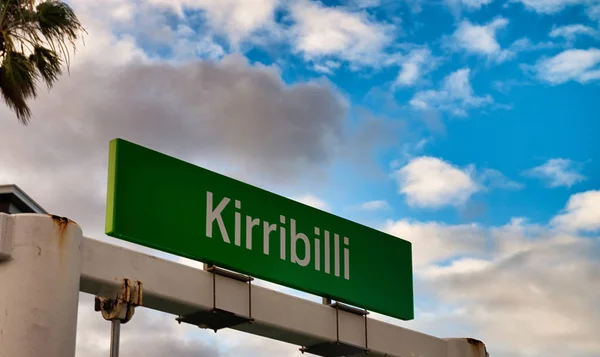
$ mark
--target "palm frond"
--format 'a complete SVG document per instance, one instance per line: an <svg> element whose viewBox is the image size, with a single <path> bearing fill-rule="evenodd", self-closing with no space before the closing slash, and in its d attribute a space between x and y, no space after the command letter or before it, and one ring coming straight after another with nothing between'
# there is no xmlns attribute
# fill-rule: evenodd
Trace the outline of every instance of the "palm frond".
<svg viewBox="0 0 600 357"><path fill-rule="evenodd" d="M0 69L0 91L6 104L15 111L20 122L26 124L30 118L31 112L26 102L26 99L37 97L36 81L38 76L34 65L21 53L11 51L5 54Z"/></svg>
<svg viewBox="0 0 600 357"><path fill-rule="evenodd" d="M39 73L46 83L49 89L53 85L57 78L61 73L61 60L57 54L53 51L47 48L39 46L34 47L34 52L29 58L30 62L35 65Z"/></svg>
<svg viewBox="0 0 600 357"><path fill-rule="evenodd" d="M66 62L67 70L70 62L69 46L75 50L75 42L79 37L80 32L87 33L69 5L59 0L0 0L0 93L8 106L14 110L20 122L26 125L32 113L26 103L28 99L37 97L36 86L39 78L50 88L62 73L61 65Z"/></svg>
<svg viewBox="0 0 600 357"><path fill-rule="evenodd" d="M70 42L78 38L77 32L82 27L77 17L69 5L57 0L47 0L38 4L36 8L40 29L43 34L49 38L61 41L66 37Z"/></svg>
<svg viewBox="0 0 600 357"><path fill-rule="evenodd" d="M75 49L75 41L78 37L79 31L85 31L82 26L77 17L69 5L57 0L47 0L38 4L36 8L40 32L47 38L51 46L57 45L69 64L69 55L66 46L67 40ZM52 49L58 52L54 46Z"/></svg>

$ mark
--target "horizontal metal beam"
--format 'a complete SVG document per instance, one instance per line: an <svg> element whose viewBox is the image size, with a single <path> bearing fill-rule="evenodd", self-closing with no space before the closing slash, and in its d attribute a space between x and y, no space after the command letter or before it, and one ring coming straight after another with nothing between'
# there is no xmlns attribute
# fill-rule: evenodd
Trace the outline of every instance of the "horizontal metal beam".
<svg viewBox="0 0 600 357"><path fill-rule="evenodd" d="M85 237L83 248L83 259L80 290L98 296L113 297L121 288L123 279L137 280L143 283L143 306L179 317L205 311L210 311L215 307L238 315L251 317L251 321L230 328L304 347L339 341L344 344L367 348L371 356L424 357L486 357L485 346L479 341L468 339L442 339L347 311L282 293L253 284L250 288L247 282L184 265Z"/></svg>

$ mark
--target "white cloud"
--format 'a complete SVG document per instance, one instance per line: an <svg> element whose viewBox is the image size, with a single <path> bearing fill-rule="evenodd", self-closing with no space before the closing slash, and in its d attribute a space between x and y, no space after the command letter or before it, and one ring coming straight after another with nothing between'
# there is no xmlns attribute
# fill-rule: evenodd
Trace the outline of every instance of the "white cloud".
<svg viewBox="0 0 600 357"><path fill-rule="evenodd" d="M484 270L492 265L491 261L483 259L465 258L459 258L459 259L452 261L450 265L444 266L433 265L423 269L421 275L426 278L433 279L442 278L449 276L460 274L468 274Z"/></svg>
<svg viewBox="0 0 600 357"><path fill-rule="evenodd" d="M93 2L82 0L74 0L74 9L85 25L89 33L85 38L85 46L81 46L74 59L74 64L96 62L100 65L120 65L135 61L139 62L168 61L172 63L201 58L214 60L222 58L225 54L224 48L216 42L214 32L209 29L199 29L185 19L176 24L171 23L166 12L158 11L147 2L104 0ZM104 56L105 53L114 53L110 56Z"/></svg>
<svg viewBox="0 0 600 357"><path fill-rule="evenodd" d="M330 208L329 204L323 200L313 195L309 194L305 194L305 195L293 197L291 198L294 200L309 206L322 210L329 210Z"/></svg>
<svg viewBox="0 0 600 357"><path fill-rule="evenodd" d="M549 234L547 228L541 225L529 223L527 219L523 217L512 217L509 223L499 227L491 227L489 233L494 240L493 245L495 251L496 259L499 260L507 259L513 256L524 254L545 244L564 244L572 242L571 237Z"/></svg>
<svg viewBox="0 0 600 357"><path fill-rule="evenodd" d="M370 8L377 7L381 5L381 0L349 0L349 5L354 7L361 8Z"/></svg>
<svg viewBox="0 0 600 357"><path fill-rule="evenodd" d="M408 142L402 145L401 150L400 157L390 162L390 168L394 170L399 168L403 166L407 163L412 159L420 155L423 151L426 145L430 144L431 138L423 138L416 142Z"/></svg>
<svg viewBox="0 0 600 357"><path fill-rule="evenodd" d="M435 58L433 58L431 51L427 48L421 48L410 51L401 61L401 69L396 79L395 84L397 86L411 86L419 82L428 73L435 68L436 62Z"/></svg>
<svg viewBox="0 0 600 357"><path fill-rule="evenodd" d="M572 186L585 180L587 178L580 173L582 166L571 160L560 158L553 158L541 165L525 171L525 174L529 176L541 178L547 182L549 186L554 188L563 186L569 188Z"/></svg>
<svg viewBox="0 0 600 357"><path fill-rule="evenodd" d="M585 0L512 0L520 2L528 9L533 10L539 13L546 14L553 14L561 11L570 6L582 4L591 3L591 1Z"/></svg>
<svg viewBox="0 0 600 357"><path fill-rule="evenodd" d="M356 66L377 66L382 64L387 57L383 51L392 42L394 26L376 22L368 18L365 12L352 12L341 7L326 7L319 2L303 0L293 1L290 7L291 17L294 22L291 29L295 51L303 54L307 60L316 61L324 60L333 58L345 61Z"/></svg>
<svg viewBox="0 0 600 357"><path fill-rule="evenodd" d="M406 196L408 204L416 207L437 208L445 206L462 206L470 199L473 194L490 189L498 189L517 190L522 189L524 185L508 178L498 170L487 168L477 170L473 164L462 168L439 158L427 156L421 156L412 158L402 167L395 166L392 175L398 186L398 192Z"/></svg>
<svg viewBox="0 0 600 357"><path fill-rule="evenodd" d="M600 21L600 3L598 3L594 5L590 5L586 10L586 12L589 18L593 20Z"/></svg>
<svg viewBox="0 0 600 357"><path fill-rule="evenodd" d="M537 356L592 356L600 354L600 344L594 334L599 327L600 313L595 307L600 295L598 289L588 289L600 283L597 272L600 267L598 256L600 245L597 239L585 239L575 236L566 236L545 227L531 226L520 221L504 226L490 229L487 233L490 240L495 243L489 251L490 259L482 259L469 255L453 261L448 267L436 266L423 269L423 275L426 279L421 290L436 298L438 305L456 307L462 312L451 319L456 323L467 322L470 331L486 342L490 355ZM506 239L521 244L523 249L508 251L501 250ZM435 317L444 321L443 315ZM516 323L520 328L514 329Z"/></svg>
<svg viewBox="0 0 600 357"><path fill-rule="evenodd" d="M85 0L72 0L71 3L78 17L84 16L86 19L85 26L87 26L87 21L92 20L91 15L96 15L95 20L107 21L114 23L120 23L133 20L138 9L138 4L130 0L99 0L92 3Z"/></svg>
<svg viewBox="0 0 600 357"><path fill-rule="evenodd" d="M478 180L487 187L492 188L496 188L518 190L524 188L523 184L510 179L503 174L497 170L488 168L483 170L478 176Z"/></svg>
<svg viewBox="0 0 600 357"><path fill-rule="evenodd" d="M556 226L564 229L576 231L578 230L591 231L595 231L600 230L600 191L596 190L597 191L588 191L572 195L569 199L562 213L553 218L552 223Z"/></svg>
<svg viewBox="0 0 600 357"><path fill-rule="evenodd" d="M482 8L484 6L492 3L494 1L492 0L461 0L462 5L469 9L478 10Z"/></svg>
<svg viewBox="0 0 600 357"><path fill-rule="evenodd" d="M443 0L442 3L444 3L452 14L455 20L459 20L464 17L464 12L471 13L476 12L486 7L491 4L495 0ZM416 2L420 7L426 2L423 0L406 0L404 1ZM419 6L418 11L422 10Z"/></svg>
<svg viewBox="0 0 600 357"><path fill-rule="evenodd" d="M463 20L453 34L451 39L447 40L450 47L461 49L470 54L485 56L488 60L499 63L511 58L515 54L510 51L502 49L496 38L497 31L505 28L509 22L506 18L498 17L484 25L474 24L467 20Z"/></svg>
<svg viewBox="0 0 600 357"><path fill-rule="evenodd" d="M365 202L360 205L360 209L370 211L374 211L386 209L392 208L391 207L387 201L383 200L375 200L371 201Z"/></svg>
<svg viewBox="0 0 600 357"><path fill-rule="evenodd" d="M128 34L117 36L111 31L116 23L130 20L136 7L129 2L122 3L117 0L105 0L94 2L83 0L73 0L73 8L88 33L84 38L84 42L77 43L77 51L71 63L73 69L84 63L94 62L97 66L109 66L122 65L133 62L148 62L149 58L138 45L134 37ZM106 52L112 55L106 56Z"/></svg>
<svg viewBox="0 0 600 357"><path fill-rule="evenodd" d="M549 36L553 38L561 37L569 42L573 42L579 36L585 35L587 36L594 37L598 35L598 30L588 26L581 24L574 24L557 27L555 25L549 34Z"/></svg>
<svg viewBox="0 0 600 357"><path fill-rule="evenodd" d="M459 116L467 116L467 109L483 107L494 102L490 95L486 95L482 97L475 95L470 82L470 69L464 68L456 71L447 76L444 80L442 86L439 90L427 90L417 92L410 101L410 105L414 108L420 110L427 110L436 109L449 112L454 115Z"/></svg>
<svg viewBox="0 0 600 357"><path fill-rule="evenodd" d="M137 31L142 32L141 36L149 40L148 42L162 49L167 48L171 51L163 56L163 61L176 62L181 63L187 61L200 59L217 60L222 58L226 55L226 51L220 44L216 42L214 34L207 31L194 30L188 25L178 25L175 29L166 25L167 20L164 16L157 25L162 25L162 36L158 36L153 32L148 33L146 30L139 30L139 23L136 27ZM143 28L153 28L154 24L145 23ZM145 44L149 47L153 45Z"/></svg>
<svg viewBox="0 0 600 357"><path fill-rule="evenodd" d="M315 71L327 74L334 74L335 70L337 70L341 65L341 63L337 61L327 60L319 63L315 63L314 66Z"/></svg>
<svg viewBox="0 0 600 357"><path fill-rule="evenodd" d="M456 225L452 226L437 222L417 222L406 220L401 220L397 221L387 221L382 228L383 231L411 242L413 251L413 262L416 271L420 273L423 269L430 265L463 255L479 255L484 253L486 241L485 230L475 224Z"/></svg>
<svg viewBox="0 0 600 357"><path fill-rule="evenodd" d="M584 84L594 81L600 80L600 49L594 48L590 48L586 50L580 49L572 49L566 50L550 58L542 58L533 66L533 70L539 79L554 85L561 84L572 80Z"/></svg>
<svg viewBox="0 0 600 357"><path fill-rule="evenodd" d="M600 294L600 290L589 288L600 284L600 237L584 237L565 232L554 225L540 225L528 223L524 218L514 218L506 225L491 227L456 225L443 225L433 222L387 222L385 228L396 227L391 233L413 242L415 265L417 308L428 322L419 329L433 335L448 334L448 326L462 335L469 335L485 341L490 355L544 357L557 357L567 355L575 357L589 357L600 355L600 345L596 332L600 327L600 310L596 309ZM589 191L571 196L566 206L568 213L577 212L579 227L599 227L600 191Z"/></svg>
<svg viewBox="0 0 600 357"><path fill-rule="evenodd" d="M411 160L407 165L394 172L393 176L397 183L399 193L405 195L409 205L418 207L435 208L454 205L457 206L463 205L474 193L478 192L481 188L476 182L469 169L462 169L438 158L423 156Z"/></svg>
<svg viewBox="0 0 600 357"><path fill-rule="evenodd" d="M497 80L492 82L492 84L496 90L504 94L509 94L510 90L514 87L516 87L532 85L533 83L528 81L513 79L508 79L504 80Z"/></svg>
<svg viewBox="0 0 600 357"><path fill-rule="evenodd" d="M592 20L600 21L600 3L596 0L509 0L514 3L520 3L524 5L525 9L533 11L543 15L555 15L566 9L577 6L583 6L588 17Z"/></svg>
<svg viewBox="0 0 600 357"><path fill-rule="evenodd" d="M248 38L258 30L274 26L274 13L278 5L278 0L258 0L248 1L226 0L213 1L211 0L147 0L151 5L166 7L171 9L181 17L185 17L184 12L187 9L201 10L205 12L205 18L214 30L227 36L234 47L238 46L240 42Z"/></svg>
<svg viewBox="0 0 600 357"><path fill-rule="evenodd" d="M544 50L550 49L558 47L558 45L550 41L534 43L527 37L523 37L514 41L510 46L507 51L511 53L516 55L517 53Z"/></svg>
<svg viewBox="0 0 600 357"><path fill-rule="evenodd" d="M471 12L477 11L490 4L494 1L492 0L443 0L457 18L460 18L461 12L464 10ZM419 3L422 3L422 0L420 0Z"/></svg>

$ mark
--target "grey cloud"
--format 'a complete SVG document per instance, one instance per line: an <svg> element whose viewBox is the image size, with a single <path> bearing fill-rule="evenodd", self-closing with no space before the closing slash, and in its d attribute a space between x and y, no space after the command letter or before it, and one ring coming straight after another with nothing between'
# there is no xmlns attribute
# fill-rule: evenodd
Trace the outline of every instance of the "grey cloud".
<svg viewBox="0 0 600 357"><path fill-rule="evenodd" d="M90 229L90 224L99 227L103 224L108 141L116 137L124 138L180 158L223 171L229 169L248 174L249 179L291 185L314 175L319 178L346 143L344 128L348 108L344 99L329 83L316 81L287 86L275 68L249 64L242 56L232 55L219 62L196 61L175 65L154 62L132 63L121 67L77 64L69 77L63 77L51 92L42 94L32 105L35 117L29 127L21 127L11 112L0 106L0 180L9 180L20 185L51 211L69 216Z"/></svg>
<svg viewBox="0 0 600 357"><path fill-rule="evenodd" d="M416 111L408 105L400 105L395 98L393 89L391 85L374 87L367 92L364 99L366 104L370 106L379 108L398 120L397 117L404 121L403 125L408 124L410 131L403 130L402 136L405 140L407 136L414 136L413 140L418 140L427 135L432 135L444 137L446 134L446 125L443 120L441 112L434 109Z"/></svg>
<svg viewBox="0 0 600 357"><path fill-rule="evenodd" d="M386 180L389 178L387 172L373 160L373 154L380 154L384 151L389 150L399 150L401 144L410 134L408 124L406 120L398 119L393 119L383 116L377 116L372 114L369 110L359 108L353 112L358 115L360 119L357 124L352 127L345 130L345 135L346 143L340 153L340 158L348 160L361 168L359 174L364 175L368 178L373 178Z"/></svg>
<svg viewBox="0 0 600 357"><path fill-rule="evenodd" d="M464 207L459 208L458 212L460 217L462 221L468 222L479 221L484 221L486 218L486 213L488 210L488 206L482 201L473 200L468 202Z"/></svg>

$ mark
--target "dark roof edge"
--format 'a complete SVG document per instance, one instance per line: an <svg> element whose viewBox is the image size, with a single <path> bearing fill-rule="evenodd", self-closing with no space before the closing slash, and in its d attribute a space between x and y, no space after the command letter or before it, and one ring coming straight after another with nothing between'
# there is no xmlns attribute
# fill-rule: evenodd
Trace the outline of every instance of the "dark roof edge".
<svg viewBox="0 0 600 357"><path fill-rule="evenodd" d="M48 214L48 212L40 205L28 195L18 186L15 184L10 184L6 185L0 185L0 194L13 194L21 201L26 205L32 209L37 213Z"/></svg>

